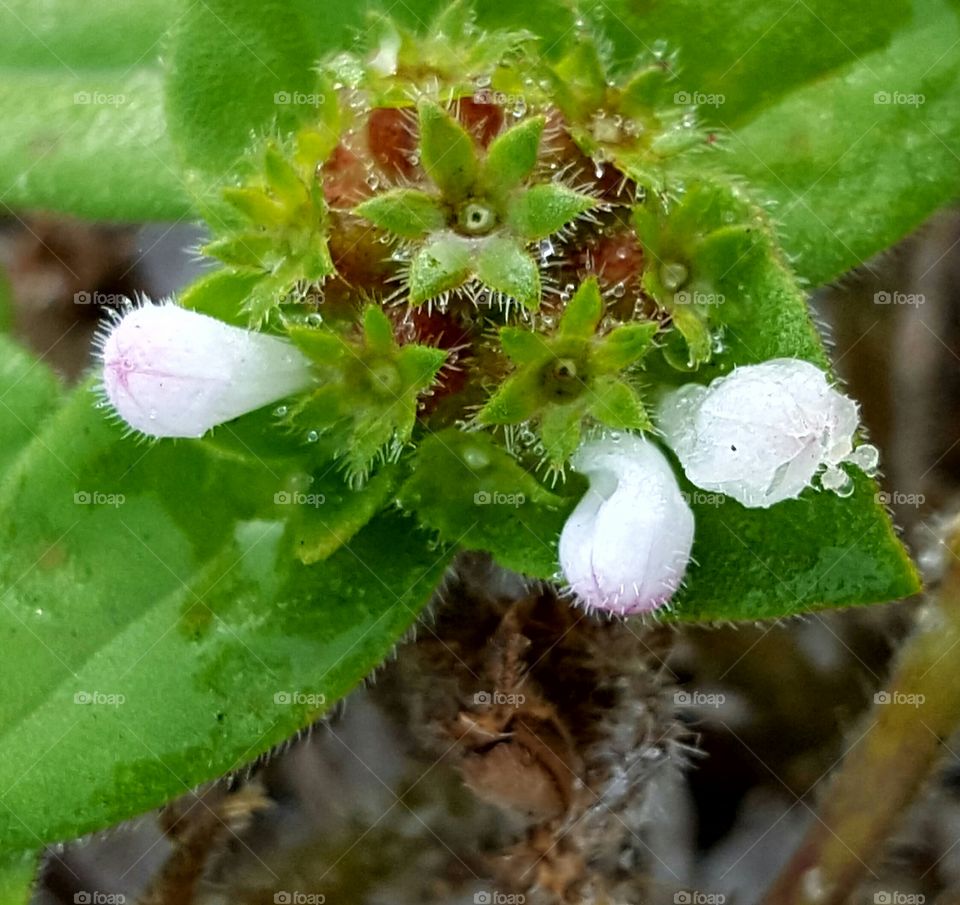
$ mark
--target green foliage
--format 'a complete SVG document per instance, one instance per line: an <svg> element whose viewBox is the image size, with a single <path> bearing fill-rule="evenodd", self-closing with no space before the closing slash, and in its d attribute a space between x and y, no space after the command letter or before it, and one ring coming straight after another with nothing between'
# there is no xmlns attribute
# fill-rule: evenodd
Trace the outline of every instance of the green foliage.
<svg viewBox="0 0 960 905"><path fill-rule="evenodd" d="M289 329L290 338L316 363L321 385L290 408L289 421L307 433L309 442L323 443L342 464L351 483L362 483L377 458L395 459L412 436L415 425L418 397L432 385L446 357L445 351L430 346L411 343L400 346L394 336L392 323L382 309L369 304L364 310L361 336L342 335L333 330L294 326Z"/></svg>
<svg viewBox="0 0 960 905"><path fill-rule="evenodd" d="M516 372L494 393L478 415L479 423L510 425L532 420L538 424L546 458L552 469L560 470L579 445L582 421L587 415L606 427L641 431L650 428L650 421L635 388L620 373L639 362L646 353L659 325L654 322L622 324L606 335L596 335L605 308L595 278L583 283L566 308L554 336L545 337L520 327L505 327L500 331L504 350L516 367Z"/></svg>
<svg viewBox="0 0 960 905"><path fill-rule="evenodd" d="M1 202L9 208L42 208L101 220L179 219L191 211L184 174L180 171L164 125L161 73L151 69L133 69L128 75L121 72L67 72L62 69L30 71L4 68L5 61L0 57L0 105L4 126L0 133L0 173L5 187Z"/></svg>
<svg viewBox="0 0 960 905"><path fill-rule="evenodd" d="M379 663L416 616L445 567L446 552L430 549L411 523L399 515L385 515L369 523L325 563L307 568L294 558L284 540L285 494L297 479L256 460L229 463L195 442L140 446L105 421L88 389L82 387L19 448L0 485L0 579L7 590L0 626L6 644L2 675L5 692L0 707L0 782L7 791L0 821L0 842L5 852L72 837L151 808L199 783L239 767L315 719ZM42 393L48 379L35 364L17 374L4 373L5 384L28 383ZM36 414L23 407L18 417Z"/></svg>
<svg viewBox="0 0 960 905"><path fill-rule="evenodd" d="M482 158L473 137L450 113L432 101L419 102L420 159L435 191L400 187L358 204L354 212L395 236L416 242L407 277L411 304L418 305L474 280L531 311L539 308L541 292L539 267L527 248L533 242L549 237L598 205L595 198L553 181L523 184L534 175L545 118L532 117L498 135Z"/></svg>
<svg viewBox="0 0 960 905"><path fill-rule="evenodd" d="M532 576L551 578L557 573L557 543L563 524L576 502L577 496L555 494L546 488L487 435L448 429L426 439L418 449L410 478L400 488L399 499L402 506L413 513L421 523L437 532L443 541L469 549L490 551L502 565ZM583 491L582 483L574 481L569 489Z"/></svg>
<svg viewBox="0 0 960 905"><path fill-rule="evenodd" d="M26 905L30 902L37 872L39 853L34 851L12 853L4 852L0 857L0 905Z"/></svg>
<svg viewBox="0 0 960 905"><path fill-rule="evenodd" d="M258 177L241 185L223 189L223 200L232 210L232 222L219 224L223 237L206 245L203 252L219 259L236 273L254 278L246 282L246 295L243 304L252 325L257 326L267 319L273 310L290 300L292 287L320 283L335 272L327 237L327 211L321 188L314 177L317 162L308 152L303 162L304 148L302 143L297 155L286 155L274 142L268 142L263 153L261 172Z"/></svg>
<svg viewBox="0 0 960 905"><path fill-rule="evenodd" d="M167 104L171 133L187 163L200 169L206 177L218 181L244 156L252 132L272 130L290 131L315 114L323 96L319 78L313 67L320 51L311 20L316 10L305 0L207 0L203 3L188 5L177 25L167 82Z"/></svg>
<svg viewBox="0 0 960 905"><path fill-rule="evenodd" d="M798 86L730 137L731 166L745 174L760 193L777 203L773 210L781 239L798 273L815 285L835 279L919 226L930 213L960 195L960 118L955 100L960 89L960 13L956 4L943 0L929 0L919 5L914 18L898 30L889 46L850 60L829 79ZM877 21L876 15L865 18L865 23Z"/></svg>

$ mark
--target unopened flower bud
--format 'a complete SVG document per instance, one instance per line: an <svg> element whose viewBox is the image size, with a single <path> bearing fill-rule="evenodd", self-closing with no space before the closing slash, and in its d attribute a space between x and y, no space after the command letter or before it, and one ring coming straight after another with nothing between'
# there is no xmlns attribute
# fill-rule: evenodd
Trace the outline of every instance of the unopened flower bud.
<svg viewBox="0 0 960 905"><path fill-rule="evenodd" d="M854 452L853 442L858 423L858 405L829 384L826 373L810 363L794 359L776 359L757 365L740 367L707 386L691 384L669 394L660 406L658 426L678 457L690 482L703 489L720 492L751 508L766 508L783 500L795 498L811 485L820 468L827 466L821 480L822 486L844 495L852 490L850 477L838 467L842 461L862 467L876 458L874 449L863 446Z"/></svg>
<svg viewBox="0 0 960 905"><path fill-rule="evenodd" d="M309 387L313 379L308 360L290 343L280 338L244 329L170 303L148 303L124 313L101 339L102 385L105 396L120 418L133 428L153 437L199 437L215 426Z"/></svg>
<svg viewBox="0 0 960 905"><path fill-rule="evenodd" d="M622 615L654 610L667 602L680 585L690 557L694 533L694 519L665 456L653 443L633 434L612 435L583 444L572 459L573 468L589 477L590 487L567 521L560 536L559 559L570 588L587 607Z"/></svg>

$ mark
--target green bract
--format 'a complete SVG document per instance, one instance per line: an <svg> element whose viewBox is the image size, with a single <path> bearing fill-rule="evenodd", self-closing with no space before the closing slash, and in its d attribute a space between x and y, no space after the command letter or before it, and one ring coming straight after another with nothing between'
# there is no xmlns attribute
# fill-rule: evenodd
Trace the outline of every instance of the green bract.
<svg viewBox="0 0 960 905"><path fill-rule="evenodd" d="M508 300L515 300L529 311L538 309L543 286L537 261L528 249L531 243L550 237L599 204L595 198L555 181L535 181L542 135L546 121L541 115L529 118L495 138L481 159L474 138L451 114L432 101L423 100L418 104L421 164L435 191L401 187L374 196L357 207L355 213L399 238L413 241L407 281L409 303L417 305L475 281Z"/></svg>
<svg viewBox="0 0 960 905"><path fill-rule="evenodd" d="M505 353L516 366L516 370L479 412L478 419L483 424L512 425L531 420L537 424L547 460L553 469L561 469L579 445L582 421L587 417L608 428L644 431L652 426L636 389L622 373L644 357L659 326L656 322L621 324L605 335L597 335L604 307L595 278L584 283L566 306L555 333L544 336L523 328L505 327L499 333Z"/></svg>
<svg viewBox="0 0 960 905"><path fill-rule="evenodd" d="M289 411L289 421L306 430L305 440L310 443L322 443L330 456L342 462L350 481L362 481L375 458L395 459L412 436L415 424L418 396L432 384L446 357L444 350L416 344L398 345L393 334L393 326L380 307L369 305L364 310L360 337L345 336L333 330L297 327L287 329L291 338L316 364L321 386L300 400Z"/></svg>
<svg viewBox="0 0 960 905"><path fill-rule="evenodd" d="M949 0L930 0L921 16L899 0L820 0L780 9L752 2L641 4L609 0L590 14L551 0L450 6L427 0L397 22L351 3L207 0L172 15L167 4L31 4L17 0L16 22L0 36L0 102L6 115L0 150L6 204L112 220L205 218L213 237L205 250L223 265L183 291L180 304L225 321L271 332L309 357L316 379L311 390L218 427L202 440L139 446L103 418L87 385L65 394L54 377L5 341L0 369L0 576L8 594L0 618L7 654L0 668L0 785L6 792L0 838L13 877L23 872L15 853L107 826L244 764L309 724L379 664L417 617L457 549L482 550L530 578L556 578L558 537L586 482L565 467L582 437L606 430L657 432L645 405L663 391L781 356L830 367L804 293L886 247L958 193L959 11ZM868 476L856 473L850 498L810 490L764 511L705 497L677 475L697 522L692 563L665 619L749 621L908 596L920 583ZM130 705L114 712L75 703L82 692L124 693ZM925 101L913 107L874 100L893 90ZM120 508L76 501L93 492L125 500ZM281 706L274 695L299 689L309 703ZM94 60L76 35L103 34Z"/></svg>

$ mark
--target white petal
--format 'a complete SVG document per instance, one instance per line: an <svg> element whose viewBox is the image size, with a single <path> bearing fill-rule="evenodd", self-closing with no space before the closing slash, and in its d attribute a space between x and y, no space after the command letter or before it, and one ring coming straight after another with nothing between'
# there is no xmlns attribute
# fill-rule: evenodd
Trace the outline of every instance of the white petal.
<svg viewBox="0 0 960 905"><path fill-rule="evenodd" d="M119 416L132 427L154 437L200 437L217 424L230 420L308 387L312 381L309 361L292 345L283 339L225 324L217 319L170 304L147 304L127 312L108 333L102 345L103 387L107 397Z"/></svg>
<svg viewBox="0 0 960 905"><path fill-rule="evenodd" d="M616 439L609 437L582 445L571 464L590 479L590 487L568 520L560 537L559 558L570 587L588 606L624 615L654 609L668 601L680 584L689 561L694 531L693 514L682 496L669 463L656 446L640 437L629 435Z"/></svg>
<svg viewBox="0 0 960 905"><path fill-rule="evenodd" d="M668 395L659 409L659 426L667 442L674 449L690 481L703 489L720 492L750 507L763 508L800 495L823 465L836 465L850 454L858 421L857 404L831 386L825 373L808 362L792 359L776 359L762 364L737 368L728 376L714 380L708 387L688 386Z"/></svg>

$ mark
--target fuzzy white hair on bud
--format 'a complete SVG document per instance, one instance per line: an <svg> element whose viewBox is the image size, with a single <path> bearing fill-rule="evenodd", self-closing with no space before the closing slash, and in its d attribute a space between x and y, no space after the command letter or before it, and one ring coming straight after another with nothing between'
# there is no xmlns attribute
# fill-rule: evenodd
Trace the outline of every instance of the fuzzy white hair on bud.
<svg viewBox="0 0 960 905"><path fill-rule="evenodd" d="M209 316L183 308L170 301L155 304L148 301L119 313L99 338L102 368L101 389L106 401L125 424L153 438L198 438L216 426L307 388L314 382L309 362L288 340L233 326Z"/></svg>
<svg viewBox="0 0 960 905"><path fill-rule="evenodd" d="M767 508L781 501L798 497L824 468L819 480L822 487L845 496L852 492L852 480L839 466L846 461L870 473L877 467L877 452L871 445L853 446L859 419L858 404L833 387L823 371L807 361L785 358L739 368L705 386L692 383L667 395L658 409L658 428L678 457L689 480L699 488L724 494L750 508Z"/></svg>
<svg viewBox="0 0 960 905"><path fill-rule="evenodd" d="M694 516L681 491L668 460L654 443L634 434L610 435L583 443L571 461L573 468L589 478L589 488L564 525L559 542L559 560L570 589L586 607L619 615L652 611L666 604L681 584L691 553L694 534Z"/></svg>

